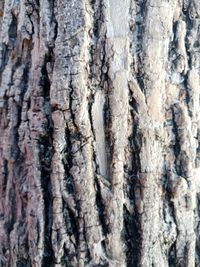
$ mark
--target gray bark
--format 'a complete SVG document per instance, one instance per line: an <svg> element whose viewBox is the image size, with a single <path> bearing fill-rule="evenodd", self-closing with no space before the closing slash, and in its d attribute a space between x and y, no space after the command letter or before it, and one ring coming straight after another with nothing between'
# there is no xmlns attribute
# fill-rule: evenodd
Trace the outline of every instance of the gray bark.
<svg viewBox="0 0 200 267"><path fill-rule="evenodd" d="M200 131L200 0L20 0L0 0L0 267L81 267L85 266L140 267L189 267L200 266Z"/></svg>

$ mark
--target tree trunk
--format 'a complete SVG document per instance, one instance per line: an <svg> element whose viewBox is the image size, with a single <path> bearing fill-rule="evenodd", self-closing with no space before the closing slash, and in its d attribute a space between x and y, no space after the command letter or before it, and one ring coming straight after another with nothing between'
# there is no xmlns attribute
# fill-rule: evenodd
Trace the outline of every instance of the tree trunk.
<svg viewBox="0 0 200 267"><path fill-rule="evenodd" d="M0 0L0 221L0 267L107 267L154 267L189 267L200 266L200 110L200 0L28 0Z"/></svg>

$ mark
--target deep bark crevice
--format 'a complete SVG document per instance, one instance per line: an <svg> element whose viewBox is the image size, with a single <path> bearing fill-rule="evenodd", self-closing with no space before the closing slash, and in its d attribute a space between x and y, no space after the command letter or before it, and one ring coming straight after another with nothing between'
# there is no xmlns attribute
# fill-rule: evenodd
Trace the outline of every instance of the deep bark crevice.
<svg viewBox="0 0 200 267"><path fill-rule="evenodd" d="M175 162L174 167L175 165L176 172L178 176L181 176L182 172L181 173L181 168L179 162L179 158L181 150L180 142L179 137L178 127L176 121L175 115L175 111L173 107L172 106L171 112L172 110L172 115L173 127L172 131L174 134L175 138L175 142L173 146L174 153L175 157Z"/></svg>
<svg viewBox="0 0 200 267"><path fill-rule="evenodd" d="M52 195L51 174L52 170L51 169L51 165L53 153L53 148L52 144L53 136L53 128L51 115L50 100L49 95L50 97L50 84L51 86L46 67L47 62L54 62L54 59L50 50L48 55L47 53L44 59L44 62L41 68L41 77L39 83L42 89L42 94L45 99L48 112L45 114L47 119L47 123L44 136L41 136L38 141L39 147L39 158L41 166L41 186L43 191L44 207L44 219L45 223L44 230L44 250L42 262L42 267L46 266L50 266L53 261L53 250L51 240L52 229L53 217L53 200Z"/></svg>
<svg viewBox="0 0 200 267"><path fill-rule="evenodd" d="M199 236L200 228L200 223L198 219L197 224L195 229L196 235L196 245L195 249L196 255L196 262L200 262L200 240ZM199 207L200 201L200 193L197 193L197 195L196 199L198 207L197 208L196 213L197 211L197 216L200 217L200 207L199 209L200 205Z"/></svg>
<svg viewBox="0 0 200 267"><path fill-rule="evenodd" d="M2 180L2 186L1 184L2 188L2 193L4 196L5 198L5 195L4 195L6 191L7 187L8 177L9 173L8 164L8 160L4 159L3 160L3 165Z"/></svg>
<svg viewBox="0 0 200 267"><path fill-rule="evenodd" d="M51 134L50 136L42 137L39 139L40 152L39 156L41 165L41 186L43 190L44 208L44 219L45 223L44 236L44 251L42 263L42 267L47 266L52 266L50 265L53 261L53 251L51 243L52 221L52 213L53 215L52 202L53 202L51 188L50 178L51 172L52 147L51 140Z"/></svg>
<svg viewBox="0 0 200 267"><path fill-rule="evenodd" d="M10 47L14 48L16 46L17 34L17 19L13 13L12 16L12 20L9 28L8 33L10 40L9 39L10 43Z"/></svg>
<svg viewBox="0 0 200 267"><path fill-rule="evenodd" d="M135 51L134 52L136 56L136 62L133 62L132 69L133 67L133 73L142 92L145 93L144 75L143 66L143 52L142 54L143 48L143 44L145 24L145 18L147 14L147 1L145 0L140 0L136 1L136 6L135 27L133 28L131 27L130 29L133 35L133 40L137 43L134 46Z"/></svg>
<svg viewBox="0 0 200 267"><path fill-rule="evenodd" d="M127 263L127 267L135 266L139 266L140 248L140 233L139 219L137 213L130 213L124 205L124 210L123 214L124 220L124 238L126 246L126 253Z"/></svg>
<svg viewBox="0 0 200 267"><path fill-rule="evenodd" d="M127 178L126 185L127 183L126 189L126 193L129 204L132 208L129 211L124 204L123 214L124 220L124 238L126 246L126 253L127 265L128 267L135 266L139 266L140 253L141 245L141 228L140 215L138 211L137 205L139 200L138 197L138 190L142 193L142 186L139 180L139 175L141 171L140 154L141 147L142 141L142 136L140 132L139 126L139 122L137 118L136 113L138 111L137 104L132 96L130 96L129 101L130 109L130 113L133 123L131 130L131 134L128 139L128 146L132 157L131 162L131 168L126 171Z"/></svg>

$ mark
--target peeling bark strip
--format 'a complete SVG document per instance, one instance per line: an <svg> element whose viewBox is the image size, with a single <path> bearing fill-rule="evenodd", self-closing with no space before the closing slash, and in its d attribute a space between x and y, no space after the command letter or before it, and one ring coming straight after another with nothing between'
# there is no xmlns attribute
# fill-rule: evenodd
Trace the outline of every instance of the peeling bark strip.
<svg viewBox="0 0 200 267"><path fill-rule="evenodd" d="M135 267L170 267L174 266L187 267L200 266L200 160L200 45L199 41L200 17L200 0L182 1L168 0L70 0L24 0L18 1L0 0L0 267L62 267L66 266L81 267L88 266Z"/></svg>

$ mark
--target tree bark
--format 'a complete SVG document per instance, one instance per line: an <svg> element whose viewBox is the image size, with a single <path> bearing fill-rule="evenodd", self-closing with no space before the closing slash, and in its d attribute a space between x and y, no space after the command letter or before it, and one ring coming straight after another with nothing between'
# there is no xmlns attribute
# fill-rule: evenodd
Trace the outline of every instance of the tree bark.
<svg viewBox="0 0 200 267"><path fill-rule="evenodd" d="M200 113L200 4L199 0L12 0L0 0L0 267L93 267L97 266L126 267L189 267L200 266Z"/></svg>

